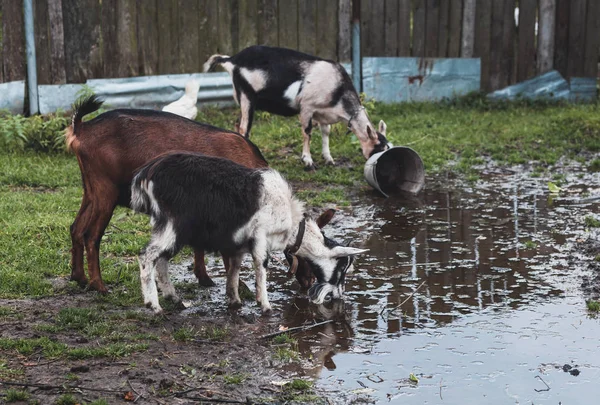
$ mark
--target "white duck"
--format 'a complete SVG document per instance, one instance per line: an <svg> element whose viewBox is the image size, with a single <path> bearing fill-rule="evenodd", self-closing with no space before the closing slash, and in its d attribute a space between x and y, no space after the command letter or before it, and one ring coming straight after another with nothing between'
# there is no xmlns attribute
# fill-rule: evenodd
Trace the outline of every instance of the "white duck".
<svg viewBox="0 0 600 405"><path fill-rule="evenodd" d="M200 86L196 80L192 79L185 84L185 94L180 98L162 108L162 111L173 113L194 120L198 112L196 105L197 101L198 93Z"/></svg>

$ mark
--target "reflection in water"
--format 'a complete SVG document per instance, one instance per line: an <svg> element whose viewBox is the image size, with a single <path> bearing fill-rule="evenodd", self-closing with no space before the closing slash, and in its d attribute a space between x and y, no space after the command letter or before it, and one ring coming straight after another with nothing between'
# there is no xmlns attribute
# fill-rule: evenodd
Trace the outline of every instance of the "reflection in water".
<svg viewBox="0 0 600 405"><path fill-rule="evenodd" d="M309 373L338 381L353 381L364 376L365 361L381 365L380 373L390 372L411 362L410 352L403 349L413 344L411 336L423 336L429 356L420 357L420 363L410 366L434 375L441 369L452 369L455 380L481 378L463 368L457 369L449 352L458 351L484 364L501 364L480 359L467 348L442 347L435 339L448 334L445 328L450 328L455 339L465 333L480 341L478 351L495 356L494 346L510 350L504 343L504 328L514 328L509 333L519 333L519 328L500 318L510 312L516 321L535 304L539 306L548 302L565 303L567 285L578 285L569 274L564 245L581 227L580 217L598 208L598 204L572 206L549 201L544 194L544 183L515 174L495 173L488 177L485 184L477 187L454 186L448 178L437 184L429 183L428 189L416 200L374 198L367 204L357 202L350 216L338 215L328 232L331 236L364 241L363 247L371 249L368 256L359 260L354 274L348 280L346 302L328 310L309 305L307 299L297 298L287 306L283 316L285 325L296 326L312 320L335 319L335 323L299 335L299 348L306 358L312 356L315 367ZM345 352L378 352L377 347L387 347L379 355L392 356L392 361L379 362L377 355L339 355ZM535 370L543 359L525 357L521 361L526 369ZM461 329L475 313L486 331L471 326ZM402 383L397 377L394 383L383 383L388 391L401 390ZM335 364L344 361L344 375ZM400 310L389 312L410 297ZM562 329L554 323L550 323L560 334ZM564 308L560 306L556 313L564 314ZM346 388L360 388L350 382ZM377 393L376 398L386 398L385 394ZM489 373L499 372L493 365Z"/></svg>

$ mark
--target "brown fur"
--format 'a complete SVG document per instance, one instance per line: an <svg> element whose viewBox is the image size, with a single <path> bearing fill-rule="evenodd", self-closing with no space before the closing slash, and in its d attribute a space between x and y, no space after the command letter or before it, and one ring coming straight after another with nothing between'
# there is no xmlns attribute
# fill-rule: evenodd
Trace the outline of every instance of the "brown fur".
<svg viewBox="0 0 600 405"><path fill-rule="evenodd" d="M256 147L239 134L196 122L168 113L137 110L115 110L103 114L90 121L82 122L78 118L65 132L67 147L75 153L81 170L84 192L81 207L71 228L72 246L72 279L83 285L88 284L84 271L83 251L86 250L88 263L89 287L103 293L108 292L101 278L99 264L99 248L101 239L117 205L129 207L130 202L130 183L137 169L159 155L174 151L191 151L230 159L245 166L254 168L267 167L267 163ZM194 272L202 285L214 285L207 274L204 262L204 252L196 251Z"/></svg>

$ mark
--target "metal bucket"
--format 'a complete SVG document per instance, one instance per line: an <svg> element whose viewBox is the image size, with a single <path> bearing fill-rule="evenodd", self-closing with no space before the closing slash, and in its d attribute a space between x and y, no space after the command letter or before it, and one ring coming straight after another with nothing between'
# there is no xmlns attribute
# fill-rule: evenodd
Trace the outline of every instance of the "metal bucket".
<svg viewBox="0 0 600 405"><path fill-rule="evenodd" d="M416 194L423 188L425 179L425 173L422 160L418 154L410 147L392 147L385 151L374 154L367 161L364 168L364 176L369 184L385 196L404 193Z"/></svg>

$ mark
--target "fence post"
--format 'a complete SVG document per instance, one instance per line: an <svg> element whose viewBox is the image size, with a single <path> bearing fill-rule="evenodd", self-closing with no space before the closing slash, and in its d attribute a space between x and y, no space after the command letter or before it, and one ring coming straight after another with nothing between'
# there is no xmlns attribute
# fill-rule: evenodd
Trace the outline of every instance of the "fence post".
<svg viewBox="0 0 600 405"><path fill-rule="evenodd" d="M38 101L37 78L37 73L36 54L34 36L34 26L33 15L32 0L24 0L24 20L26 47L27 69L27 79L29 98L29 109L30 114L36 114L39 112Z"/></svg>
<svg viewBox="0 0 600 405"><path fill-rule="evenodd" d="M465 0L464 4L463 13L462 32L461 51L460 56L466 58L472 58L474 54L475 21L475 13L476 7L475 0Z"/></svg>
<svg viewBox="0 0 600 405"><path fill-rule="evenodd" d="M361 7L360 0L353 0L352 9L352 74L354 86L358 93L362 90L361 81L361 54L360 50L361 46L360 39L360 11Z"/></svg>
<svg viewBox="0 0 600 405"><path fill-rule="evenodd" d="M537 73L540 74L547 72L553 68L554 53L554 44L556 4L556 0L540 0L539 7L539 32L537 52Z"/></svg>

